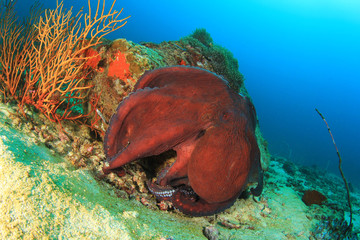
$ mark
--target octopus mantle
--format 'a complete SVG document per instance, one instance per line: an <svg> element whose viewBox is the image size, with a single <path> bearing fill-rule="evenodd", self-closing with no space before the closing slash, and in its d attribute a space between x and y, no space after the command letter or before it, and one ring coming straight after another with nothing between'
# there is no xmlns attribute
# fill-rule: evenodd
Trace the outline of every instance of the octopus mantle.
<svg viewBox="0 0 360 240"><path fill-rule="evenodd" d="M258 182L258 186L250 191L255 195L260 195L262 190L262 172L260 164L260 154L255 135L256 115L254 107L248 98L238 94L232 90L222 78L211 72L199 68L177 66L161 68L145 73L136 84L133 93L119 104L116 112L112 117L105 136L104 146L106 161L103 171L107 173L137 159L160 154L171 149L176 151L177 157L173 165L161 171L155 183L148 183L149 190L160 200L166 199L172 201L173 205L183 213L194 216L212 215L230 207L236 200L249 182Z"/></svg>

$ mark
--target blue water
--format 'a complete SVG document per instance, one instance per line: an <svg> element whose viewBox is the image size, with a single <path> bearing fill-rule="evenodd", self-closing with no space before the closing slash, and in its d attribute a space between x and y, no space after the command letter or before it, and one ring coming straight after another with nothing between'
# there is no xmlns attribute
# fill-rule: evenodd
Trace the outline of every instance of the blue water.
<svg viewBox="0 0 360 240"><path fill-rule="evenodd" d="M316 107L325 115L330 125L343 159L343 167L345 174L352 184L360 186L360 145L359 141L360 131L360 43L360 0L294 0L290 1L282 0L243 1L233 0L216 1L190 0L175 1L117 0L116 9L124 8L123 16L131 15L127 25L115 33L110 34L109 39L126 38L135 42L147 41L158 42L176 40L191 33L197 28L206 28L216 43L229 49L239 61L239 69L246 79L246 86L255 104L262 131L269 144L271 154L288 157L295 162L307 165L315 165L338 174L338 159L325 125L314 109ZM75 1L65 0L65 7L74 6L74 12L87 5L87 1ZM19 13L25 14L33 1L18 0ZM43 0L44 6L54 8L57 2ZM97 1L91 0L94 7ZM108 7L111 1L107 0Z"/></svg>

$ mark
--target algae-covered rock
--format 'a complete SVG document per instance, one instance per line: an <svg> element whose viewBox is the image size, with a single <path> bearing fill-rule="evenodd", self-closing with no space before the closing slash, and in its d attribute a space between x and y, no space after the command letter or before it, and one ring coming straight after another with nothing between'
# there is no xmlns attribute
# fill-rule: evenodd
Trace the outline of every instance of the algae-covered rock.
<svg viewBox="0 0 360 240"><path fill-rule="evenodd" d="M113 41L103 40L103 43L86 53L86 57L90 57L85 65L90 69L90 82L88 82L94 86L91 91L90 98L94 98L94 94L100 97L98 107L102 109L102 113L106 119L109 119L114 112L119 102L131 92L138 79L148 70L166 66L164 58L155 51L139 44L134 43L125 39L117 39Z"/></svg>
<svg viewBox="0 0 360 240"><path fill-rule="evenodd" d="M123 39L117 39L111 42L104 40L102 44L98 46L94 52L88 52L88 57L97 56L93 54L97 54L101 57L93 57L89 59L87 64L92 70L92 76L90 81L93 86L92 93L89 98L95 98L95 96L100 96L98 106L106 120L108 122L121 100L129 95L137 81L147 70L152 70L160 67L178 65L183 65L197 67L209 70L223 77L235 91L250 97L244 85L244 78L240 72L237 60L235 59L230 51L223 47L213 43L209 33L204 29L197 29L194 33L177 41L173 41L163 42L159 44L151 43L145 43L139 44ZM269 164L269 155L266 142L263 138L258 125L256 134L261 153L261 160L263 169L266 170ZM93 126L100 128L101 125Z"/></svg>
<svg viewBox="0 0 360 240"><path fill-rule="evenodd" d="M137 201L119 198L115 189L103 182L97 181L88 169L76 169L62 158L54 155L44 146L35 144L33 139L9 126L9 119L1 113L0 129L0 239L41 239L45 238L58 239L151 239L170 238L177 236L182 239L189 239L194 236L199 239L203 238L201 225L194 220L182 218L173 214L167 214L148 209Z"/></svg>
<svg viewBox="0 0 360 240"><path fill-rule="evenodd" d="M157 203L153 195L147 191L145 182L155 176L156 169L175 160L176 154L170 152L154 157L164 162L146 159L124 166L125 176L120 176L114 173L104 176L102 172L104 157L101 134L91 131L89 127L71 122L62 122L61 129L25 106L21 109L27 119L18 115L19 109L9 105L0 105L0 239L7 239L198 239L318 239L324 235L328 239L343 237L349 210L346 203L343 185L339 179L313 169L302 168L282 158L270 158L266 143L257 124L256 135L261 153L262 168L266 170L264 178L264 191L258 199L251 198L246 190L233 206L221 213L208 217L191 218L182 214L165 201ZM103 43L84 53L89 58L84 66L93 87L88 97L99 99L95 114L102 115L101 120L91 126L91 129L104 130L108 121L122 99L130 93L135 83L145 71L164 66L175 65L185 65L201 67L223 76L234 90L247 95L242 76L238 69L237 62L229 51L213 43L211 37L203 30L198 30L191 35L177 41L164 42L159 44L149 43L138 44L122 39L110 41L104 39ZM325 204L307 207L300 198L307 189L320 189L328 199ZM355 191L351 193L354 209L354 233L349 233L350 239L356 239L356 232L360 231L359 221L360 194Z"/></svg>
<svg viewBox="0 0 360 240"><path fill-rule="evenodd" d="M141 194L151 196L141 191L141 177L130 171L135 165L127 170L133 182L138 184L131 194L125 193L116 185L111 185L96 176L96 169L92 165L74 166L66 159L55 154L48 142L43 143L37 139L38 134L25 133L12 127L22 122L11 115L17 113L8 107L0 104L0 239L163 239L319 239L322 235L329 239L334 236L343 236L341 231L347 228L344 213L348 212L344 198L341 179L319 174L312 169L304 170L294 164L289 164L286 159L275 158L271 161L265 176L265 185L263 195L255 200L245 194L231 207L222 213L208 217L190 218L176 211L158 210L162 207L151 206L151 198L142 197L138 198ZM304 190L316 186L329 198L329 204L306 206L301 199ZM76 134L87 136L78 152L85 157L89 154L86 145L89 139L88 132L82 127ZM360 193L351 193L355 213L359 211L360 201ZM360 231L359 214L354 215L354 232ZM33 126L23 123L23 130L33 131L38 127L34 121ZM125 176L120 178L115 176L116 181L131 181ZM74 138L72 144L74 148L79 148L78 140ZM309 181L311 175L317 175L319 182L314 179ZM356 239L357 235L352 233L348 239ZM49 135L52 131L48 129L43 134ZM64 142L64 150L68 148Z"/></svg>

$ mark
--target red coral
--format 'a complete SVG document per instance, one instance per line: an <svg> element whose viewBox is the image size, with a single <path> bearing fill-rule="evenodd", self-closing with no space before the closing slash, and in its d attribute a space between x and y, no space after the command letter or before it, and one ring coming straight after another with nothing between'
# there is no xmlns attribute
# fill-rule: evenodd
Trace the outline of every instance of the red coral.
<svg viewBox="0 0 360 240"><path fill-rule="evenodd" d="M122 80L126 83L127 83L126 79L130 79L132 80L129 68L131 64L127 63L125 54L121 53L123 52L118 51L115 55L115 59L111 62L110 62L108 70L108 76L112 77L116 77Z"/></svg>
<svg viewBox="0 0 360 240"><path fill-rule="evenodd" d="M187 66L186 65L188 64L184 61L186 60L181 59L183 60L181 60L179 65Z"/></svg>

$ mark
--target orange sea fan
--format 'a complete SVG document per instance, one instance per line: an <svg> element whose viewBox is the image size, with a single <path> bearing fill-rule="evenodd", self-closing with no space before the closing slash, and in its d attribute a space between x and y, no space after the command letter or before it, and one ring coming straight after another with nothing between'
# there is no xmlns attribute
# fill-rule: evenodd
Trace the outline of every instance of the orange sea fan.
<svg viewBox="0 0 360 240"><path fill-rule="evenodd" d="M24 94L20 107L24 104L29 104L34 106L40 111L50 120L55 122L59 122L65 119L72 120L76 120L88 116L88 114L74 111L74 107L85 104L88 91L92 86L87 83L87 75L84 71L84 67L88 64L93 66L97 65L100 60L92 48L100 43L100 39L107 34L116 30L126 24L126 18L118 19L121 11L112 10L116 1L114 1L108 13L104 12L104 8L105 0L103 0L102 10L99 9L100 4L99 0L94 17L91 13L90 1L88 1L89 7L88 14L83 15L80 10L75 17L72 17L72 7L68 11L63 9L63 2L58 3L56 10L46 10L44 16L40 18L39 22L33 25L37 32L36 44L32 44L32 51L29 51L29 58L32 59L27 75ZM82 18L84 21L84 25L79 24ZM90 52L91 56L86 56L86 52Z"/></svg>

